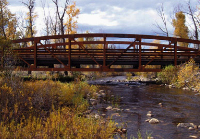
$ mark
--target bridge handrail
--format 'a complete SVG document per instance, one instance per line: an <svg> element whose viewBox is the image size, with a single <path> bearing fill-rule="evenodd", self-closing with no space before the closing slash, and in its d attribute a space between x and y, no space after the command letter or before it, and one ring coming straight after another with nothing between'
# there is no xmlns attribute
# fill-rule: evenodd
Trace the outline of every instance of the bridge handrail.
<svg viewBox="0 0 200 139"><path fill-rule="evenodd" d="M28 38L14 40L11 42L15 43L28 42L36 40L46 40L53 39L70 38L81 38L98 37L110 37L123 38L127 38L144 39L151 39L164 40L172 42L172 43L177 42L183 42L187 43L200 44L200 41L198 40L185 39L181 38L171 37L161 36L149 35L133 34L118 34L102 33L88 33L86 34L72 34L60 35L46 36L42 36L38 37Z"/></svg>

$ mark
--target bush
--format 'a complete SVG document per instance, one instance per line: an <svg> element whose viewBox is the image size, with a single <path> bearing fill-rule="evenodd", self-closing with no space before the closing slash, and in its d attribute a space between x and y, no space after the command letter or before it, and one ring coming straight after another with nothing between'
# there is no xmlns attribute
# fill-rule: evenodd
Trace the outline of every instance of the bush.
<svg viewBox="0 0 200 139"><path fill-rule="evenodd" d="M171 84L176 82L177 78L177 71L178 71L177 67L175 67L171 65L168 65L170 66L166 66L159 74L158 72L158 77L159 79L162 83Z"/></svg>
<svg viewBox="0 0 200 139"><path fill-rule="evenodd" d="M1 115L0 119L9 123L14 119L18 123L22 117L28 118L30 116L34 116L38 117L47 116L53 109L58 109L64 107L69 106L78 111L85 111L88 105L85 99L89 93L91 97L95 91L96 93L97 87L91 86L84 82L72 83L67 83L55 82L51 80L42 81L42 80L38 81L26 82L20 82L18 79L18 82L13 81L1 80L0 85L0 102Z"/></svg>
<svg viewBox="0 0 200 139"><path fill-rule="evenodd" d="M111 121L105 121L101 118L97 119L93 118L79 117L80 112L82 113L88 109L88 103L85 98L89 95L92 97L97 90L97 86L91 86L84 82L63 83L59 82L55 82L51 80L41 81L31 81L23 82L19 79L8 80L5 78L0 78L0 110L1 108L0 116L0 138L92 138L97 139L112 138L113 132L115 128L115 124Z"/></svg>
<svg viewBox="0 0 200 139"><path fill-rule="evenodd" d="M51 112L49 117L45 119L41 120L41 119L35 117L31 118L31 117L16 125L15 125L14 121L9 124L5 124L1 122L0 127L0 138L73 138L102 139L111 138L114 130L114 123L111 121L102 121L102 119L99 119L79 117L73 112L69 109L67 108L63 108L60 110Z"/></svg>
<svg viewBox="0 0 200 139"><path fill-rule="evenodd" d="M194 60L192 59L189 60L189 61L177 67L175 67L171 65L166 67L159 73L158 74L159 80L163 82L161 83L174 84L176 87L181 88L186 87L190 88L194 88L198 90L200 90L200 72L199 65L196 65Z"/></svg>
<svg viewBox="0 0 200 139"><path fill-rule="evenodd" d="M190 87L195 87L199 86L200 82L200 79L198 75L199 71L199 66L194 63L196 62L192 59L189 60L189 61L181 66L180 67L178 72L178 76L176 86L180 88L185 87L192 88Z"/></svg>

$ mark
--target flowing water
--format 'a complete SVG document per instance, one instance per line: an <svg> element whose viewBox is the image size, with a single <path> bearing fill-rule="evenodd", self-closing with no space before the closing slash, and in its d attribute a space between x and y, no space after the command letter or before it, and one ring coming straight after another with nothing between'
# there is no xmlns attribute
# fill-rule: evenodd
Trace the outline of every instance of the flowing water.
<svg viewBox="0 0 200 139"><path fill-rule="evenodd" d="M127 129L126 138L130 138L137 137L138 132L139 130L143 137L147 134L151 134L154 139L185 139L189 138L193 136L200 138L200 129L196 129L190 130L187 128L177 128L177 123L193 123L196 125L200 125L200 95L194 92L185 90L156 85L153 84L147 85L136 83L128 85L124 83L116 83L112 84L103 84L99 86L105 90L109 90L116 96L122 100L118 103L114 104L107 103L99 104L96 107L98 114L104 114L108 117L112 117L113 120L118 123L118 127L123 127ZM109 106L116 107L119 109L105 111L101 111L101 107L107 107ZM161 121L157 124L151 124L145 120L155 118ZM154 116L148 118L147 114L150 110ZM98 81L92 83L98 83Z"/></svg>

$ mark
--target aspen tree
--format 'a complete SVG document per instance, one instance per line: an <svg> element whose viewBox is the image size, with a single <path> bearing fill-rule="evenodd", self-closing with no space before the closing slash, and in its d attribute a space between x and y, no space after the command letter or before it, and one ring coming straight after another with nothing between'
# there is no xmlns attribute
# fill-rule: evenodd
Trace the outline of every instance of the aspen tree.
<svg viewBox="0 0 200 139"><path fill-rule="evenodd" d="M22 2L28 9L29 10L27 14L27 17L24 19L27 21L28 25L26 27L26 36L24 37L32 37L36 34L36 30L34 24L34 22L37 16L38 15L34 13L35 1L36 0L27 0L27 2Z"/></svg>
<svg viewBox="0 0 200 139"><path fill-rule="evenodd" d="M76 2L73 2L73 4L68 6L67 9L67 11L66 12L68 17L67 18L67 22L65 23L66 27L66 33L69 34L73 34L77 33L76 29L78 28L77 24L77 20L76 20L78 17L79 12L80 14L80 9L78 8L76 8Z"/></svg>
<svg viewBox="0 0 200 139"><path fill-rule="evenodd" d="M185 16L182 11L178 12L177 12L175 16L175 19L172 20L172 24L175 29L174 32L174 36L186 39L190 38L188 36L189 30L188 32L188 28L185 24L186 20L185 21ZM188 45L187 43L183 43L179 42L179 45L182 46L187 47Z"/></svg>

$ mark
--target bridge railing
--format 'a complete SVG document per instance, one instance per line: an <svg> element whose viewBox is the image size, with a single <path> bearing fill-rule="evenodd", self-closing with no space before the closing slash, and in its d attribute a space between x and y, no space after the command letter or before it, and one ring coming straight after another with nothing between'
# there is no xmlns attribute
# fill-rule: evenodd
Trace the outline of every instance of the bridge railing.
<svg viewBox="0 0 200 139"><path fill-rule="evenodd" d="M67 35L45 36L32 38L28 38L17 40L13 40L14 45L14 49L18 54L22 62L18 65L23 65L27 67L27 70L64 70L73 71L77 70L96 71L153 71L146 68L148 64L149 65L160 65L162 66L170 64L176 65L182 63L186 61L192 57L198 62L200 53L196 46L199 46L200 42L196 40L168 37L148 35L126 34L106 34L97 33L93 34L73 34ZM111 68L115 65L128 65L126 70L122 68L120 69ZM83 65L96 65L96 68L85 69ZM185 44L189 44L189 47L178 46L180 43ZM56 64L62 65L62 68L56 68ZM160 69L153 69L156 71L160 71ZM65 42L62 42L64 38Z"/></svg>

